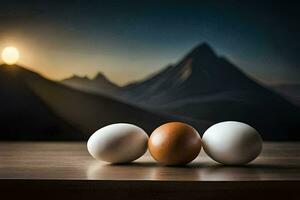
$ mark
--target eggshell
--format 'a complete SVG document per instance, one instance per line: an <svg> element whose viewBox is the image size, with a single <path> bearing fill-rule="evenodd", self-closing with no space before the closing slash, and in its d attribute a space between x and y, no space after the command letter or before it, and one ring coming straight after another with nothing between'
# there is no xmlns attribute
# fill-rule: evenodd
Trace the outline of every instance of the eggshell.
<svg viewBox="0 0 300 200"><path fill-rule="evenodd" d="M183 165L188 163L195 159L198 155L200 151L201 147L201 141L200 137L198 133L194 128L187 124L179 122L170 122L172 123L167 123L159 127L152 133L148 142L148 147L151 154L154 159L158 162L165 165Z"/></svg>
<svg viewBox="0 0 300 200"><path fill-rule="evenodd" d="M250 126L244 123L233 121L226 121L214 125L207 129L204 134L202 138L202 142L204 150L211 158L220 163L228 165L238 165L245 164L253 160L261 153L262 147L262 138L256 130Z"/></svg>
<svg viewBox="0 0 300 200"><path fill-rule="evenodd" d="M90 154L96 159L112 163L128 163L134 161L140 157L146 152L147 148L148 136L145 131L137 126L131 124L123 123L119 123L115 124L112 124L104 127L95 132L89 139L87 143L87 148Z"/></svg>

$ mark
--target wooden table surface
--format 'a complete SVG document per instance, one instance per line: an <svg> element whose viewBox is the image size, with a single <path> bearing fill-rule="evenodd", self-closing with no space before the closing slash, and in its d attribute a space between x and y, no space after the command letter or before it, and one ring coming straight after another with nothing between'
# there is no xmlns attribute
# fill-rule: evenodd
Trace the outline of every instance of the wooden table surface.
<svg viewBox="0 0 300 200"><path fill-rule="evenodd" d="M114 198L120 196L122 191L128 192L135 188L136 194L142 194L151 191L153 195L158 195L161 190L165 194L164 198L171 197L180 197L180 191L184 195L190 194L194 197L198 197L202 193L209 197L216 191L226 191L228 193L239 198L244 191L249 191L253 190L257 194L263 194L274 191L278 193L277 197L284 195L284 191L289 192L290 197L296 194L296 190L300 188L300 143L264 143L263 151L257 159L246 166L232 167L220 165L209 158L202 150L198 158L188 165L184 167L167 167L158 165L151 157L148 153L133 163L126 165L112 165L99 161L94 160L87 152L85 142L24 142L20 143L10 142L0 142L0 184L1 188L6 188L6 191L19 190L33 191L37 194L42 191L41 195L46 193L48 188L53 188L52 195L56 189L62 194L61 188L70 188L64 191L83 191L79 194L86 195L86 191L96 197L100 190L103 197L113 193ZM216 196L225 194L220 193L214 195ZM231 194L235 190L240 191ZM248 197L255 193L249 193Z"/></svg>

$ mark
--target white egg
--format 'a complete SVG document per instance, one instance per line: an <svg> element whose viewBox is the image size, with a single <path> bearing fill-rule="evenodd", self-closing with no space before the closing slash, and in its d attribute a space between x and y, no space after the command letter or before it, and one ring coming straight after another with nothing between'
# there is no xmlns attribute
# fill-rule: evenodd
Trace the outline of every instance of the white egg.
<svg viewBox="0 0 300 200"><path fill-rule="evenodd" d="M95 132L89 139L87 143L87 148L89 152L95 159L104 161L112 163L126 163L134 161L140 157L146 152L147 148L148 136L145 131L137 126L131 124L123 123L118 123L116 124L112 124L104 127Z"/></svg>
<svg viewBox="0 0 300 200"><path fill-rule="evenodd" d="M217 123L206 130L202 138L202 141L204 150L211 158L220 163L228 165L238 165L245 164L255 159L260 153L262 149L262 138L256 130L250 126L244 123L233 121L227 121L225 122Z"/></svg>

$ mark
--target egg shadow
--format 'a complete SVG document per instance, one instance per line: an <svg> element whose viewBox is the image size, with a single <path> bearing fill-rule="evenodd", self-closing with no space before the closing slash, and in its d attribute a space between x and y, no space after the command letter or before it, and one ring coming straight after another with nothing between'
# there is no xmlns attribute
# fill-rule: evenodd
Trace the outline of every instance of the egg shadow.
<svg viewBox="0 0 300 200"><path fill-rule="evenodd" d="M87 167L86 174L87 179L92 180L146 180L151 178L151 176L153 168L155 168L156 164L151 162L152 163L146 162L146 163L114 164L99 162L93 162Z"/></svg>
<svg viewBox="0 0 300 200"><path fill-rule="evenodd" d="M154 162L131 162L127 163L108 163L104 165L111 166L117 166L132 167L153 167L158 166L158 164Z"/></svg>

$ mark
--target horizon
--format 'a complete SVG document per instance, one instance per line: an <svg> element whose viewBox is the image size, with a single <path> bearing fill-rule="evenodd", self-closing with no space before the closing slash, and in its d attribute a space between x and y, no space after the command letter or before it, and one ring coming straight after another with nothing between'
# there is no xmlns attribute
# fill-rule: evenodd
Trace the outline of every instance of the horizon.
<svg viewBox="0 0 300 200"><path fill-rule="evenodd" d="M296 85L300 84L300 79L299 82L269 82L262 80L258 79L250 74L249 74L242 69L224 55L222 55L218 54L215 50L210 44L206 42L202 42L192 48L173 63L168 63L170 64L165 65L157 70L149 73L139 79L129 80L123 84L119 84L113 80L108 76L106 74L104 71L96 71L94 75L93 76L73 74L70 75L61 79L52 79L51 77L47 77L47 74L44 74L35 69L25 65L18 63L11 65L5 64L4 62L0 63L0 67L1 66L5 65L10 67L16 65L16 66L24 68L38 74L43 77L49 80L60 82L61 81L75 77L82 78L86 78L90 80L94 80L99 74L101 74L110 81L114 84L120 87L121 87L137 82L145 80L155 74L160 72L162 70L171 65L175 65L175 64L180 62L183 58L195 48L204 44L208 45L209 49L210 47L216 55L218 57L222 57L228 59L233 65L239 69L253 80L258 82L264 85L269 86L290 85Z"/></svg>
<svg viewBox="0 0 300 200"><path fill-rule="evenodd" d="M300 84L300 80L296 81L271 81L260 78L248 72L243 68L239 66L228 57L225 55L219 54L214 47L211 46L208 42L204 41L197 44L190 48L187 52L182 55L180 55L178 59L174 59L173 58L174 62L168 62L165 65L161 66L154 70L144 74L138 78L125 80L124 82L119 82L113 79L104 71L94 71L91 75L87 74L83 74L71 73L70 74L65 76L66 77L57 78L50 76L47 73L43 73L43 72L39 67L35 66L29 66L21 62L15 63L18 65L22 67L37 73L46 78L50 80L57 81L62 81L66 79L71 78L75 76L82 78L87 78L91 80L93 80L98 74L102 74L109 80L115 84L121 87L135 82L138 81L147 79L150 76L162 70L166 67L170 65L173 65L177 63L182 59L191 51L196 47L201 45L206 44L215 52L218 57L223 57L227 59L232 63L239 69L241 70L248 76L254 80L262 83L266 85L274 85L295 84ZM2 64L1 62L0 65L6 64L5 63L1 57ZM114 76L114 74L111 75Z"/></svg>

